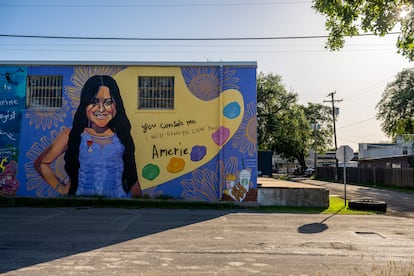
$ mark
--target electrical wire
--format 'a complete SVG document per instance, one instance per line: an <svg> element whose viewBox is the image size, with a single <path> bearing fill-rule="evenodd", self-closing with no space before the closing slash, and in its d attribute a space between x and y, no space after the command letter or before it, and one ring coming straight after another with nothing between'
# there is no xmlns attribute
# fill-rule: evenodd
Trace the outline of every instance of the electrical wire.
<svg viewBox="0 0 414 276"><path fill-rule="evenodd" d="M312 3L312 1L282 1L260 2L226 3L222 1L215 3L208 2L210 3L166 3L158 4L154 3L146 4L139 3L129 4L101 4L86 4L88 3L77 4L73 3L69 4L27 4L29 3L21 4L16 3L8 4L2 3L0 6L9 7L30 7L53 8L58 7L71 8L75 8L79 7L86 8L130 8L137 7L141 8L150 7L201 7L224 6L258 6L281 5L306 4Z"/></svg>
<svg viewBox="0 0 414 276"><path fill-rule="evenodd" d="M159 38L139 37L105 37L101 36L97 37L83 36L69 36L47 35L35 35L13 34L6 34L2 33L0 37L21 38L53 39L60 39L83 40L109 40L132 41L228 41L251 40L286 40L307 39L328 38L328 35L319 35L297 36L284 36L262 37L204 37L192 38L188 37L170 38L165 38L157 37ZM369 36L377 36L373 33L365 33L363 34L354 35L360 37ZM389 35L400 34L400 32L390 32Z"/></svg>

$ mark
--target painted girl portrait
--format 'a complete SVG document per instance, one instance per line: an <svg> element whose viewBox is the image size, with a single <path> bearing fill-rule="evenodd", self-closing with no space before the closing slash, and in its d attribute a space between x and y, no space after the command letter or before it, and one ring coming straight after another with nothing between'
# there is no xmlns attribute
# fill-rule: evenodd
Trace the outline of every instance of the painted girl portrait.
<svg viewBox="0 0 414 276"><path fill-rule="evenodd" d="M58 193L81 196L101 196L115 198L140 197L142 193L137 174L135 158L135 148L131 133L131 125L125 111L119 88L116 82L111 76L101 75L95 75L88 79L81 90L80 103L75 113L72 128L67 128L60 133L54 141L34 162L35 169L49 185L55 189ZM59 180L49 165L64 153L65 168L68 178Z"/></svg>

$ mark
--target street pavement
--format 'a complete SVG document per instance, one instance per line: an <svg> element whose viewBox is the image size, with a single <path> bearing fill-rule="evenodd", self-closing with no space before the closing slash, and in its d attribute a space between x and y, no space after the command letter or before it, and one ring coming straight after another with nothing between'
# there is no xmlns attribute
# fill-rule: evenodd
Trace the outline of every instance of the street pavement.
<svg viewBox="0 0 414 276"><path fill-rule="evenodd" d="M162 209L150 208L132 209L110 208L91 208L87 206L51 208L10 207L0 208L0 275L60 275L278 275L414 275L414 219L409 216L385 215L354 215L279 213L259 212L243 208L231 210L209 209Z"/></svg>

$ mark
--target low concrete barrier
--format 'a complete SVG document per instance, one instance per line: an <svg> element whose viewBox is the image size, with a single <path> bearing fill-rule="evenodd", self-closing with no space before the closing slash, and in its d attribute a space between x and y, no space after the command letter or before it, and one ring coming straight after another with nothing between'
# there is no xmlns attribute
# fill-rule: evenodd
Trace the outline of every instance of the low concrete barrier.
<svg viewBox="0 0 414 276"><path fill-rule="evenodd" d="M317 186L306 184L280 180L269 178L258 178L258 190L257 201L259 205L266 206L280 206L303 207L321 207L325 208L329 207L329 190L325 188Z"/></svg>

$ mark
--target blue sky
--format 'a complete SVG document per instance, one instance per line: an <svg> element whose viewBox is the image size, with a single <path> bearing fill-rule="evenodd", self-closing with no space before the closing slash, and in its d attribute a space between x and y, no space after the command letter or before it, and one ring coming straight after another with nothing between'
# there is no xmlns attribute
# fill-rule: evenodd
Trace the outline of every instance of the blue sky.
<svg viewBox="0 0 414 276"><path fill-rule="evenodd" d="M380 128L380 122L375 120L376 106L387 83L392 82L399 71L414 66L396 52L396 34L383 37L357 37L347 39L346 47L337 53L324 49L326 38L286 39L218 40L127 40L24 38L0 37L0 60L103 61L257 61L259 72L281 74L284 85L291 91L297 93L302 104L310 102L319 103L329 100L328 94L336 90L335 98L344 100L336 104L340 109L337 125L338 145L350 145L356 152L358 143L367 142L379 142L388 140ZM0 0L0 34L17 35L83 37L96 38L100 37L157 39L196 38L248 38L305 37L327 35L324 25L325 19L311 8L312 1L264 0L251 1L245 0L151 0L134 1L130 0L108 1L77 0L59 1Z"/></svg>

